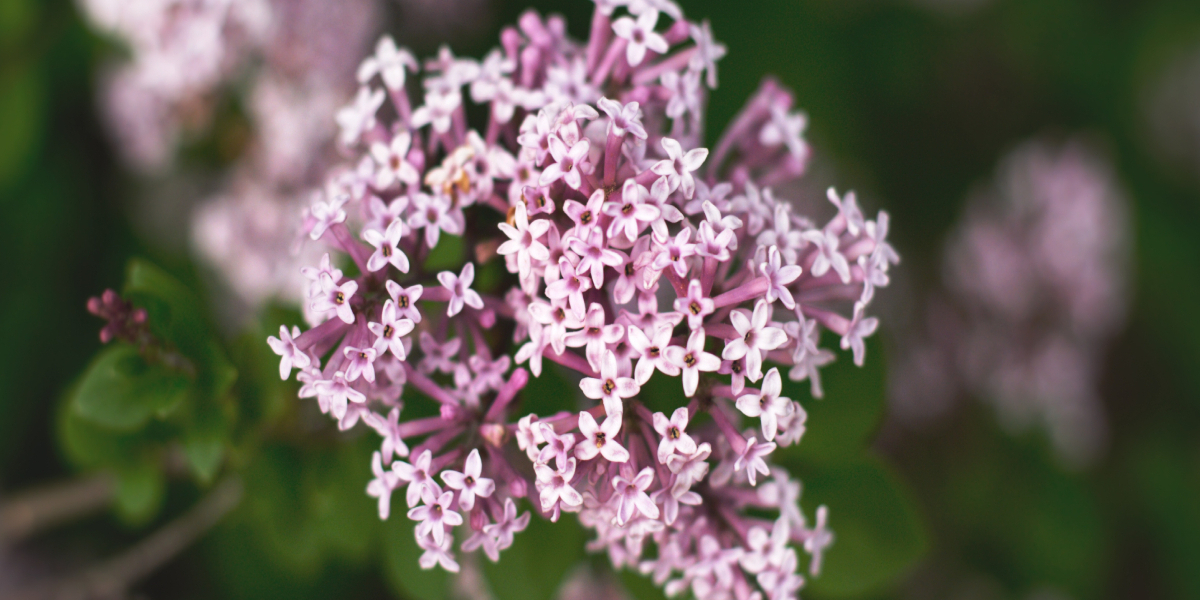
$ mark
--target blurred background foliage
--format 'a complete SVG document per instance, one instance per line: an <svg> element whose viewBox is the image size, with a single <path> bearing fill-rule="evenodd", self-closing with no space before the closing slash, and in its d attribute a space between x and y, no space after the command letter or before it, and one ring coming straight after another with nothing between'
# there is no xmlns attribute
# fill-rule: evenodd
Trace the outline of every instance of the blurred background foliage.
<svg viewBox="0 0 1200 600"><path fill-rule="evenodd" d="M714 137L766 74L775 73L808 112L821 182L856 188L867 207L888 209L907 287L920 290L939 276L941 244L972 187L989 178L1003 154L1031 136L1083 133L1105 145L1133 202L1134 301L1126 329L1107 352L1100 389L1113 429L1110 447L1099 464L1081 472L1062 469L1041 434L1007 435L987 407L967 403L932 430L911 433L886 422L887 344L876 340L861 371L844 356L825 373L827 400L813 402L804 386L788 391L809 409L809 434L781 463L804 480L804 510L827 502L838 538L825 572L806 593L813 598L1200 598L1200 405L1200 179L1197 166L1163 162L1147 139L1144 96L1174 57L1200 48L1200 4L1192 0L992 0L941 11L906 0L681 0L689 17L711 19L716 36L729 47L711 103L709 137ZM7 493L73 475L92 464L117 465L117 516L88 519L16 547L28 571L54 573L112 554L193 504L224 463L243 473L245 500L211 534L136 588L146 597L211 598L447 597L453 587L440 572L419 571L408 520L377 521L366 487L370 439L282 433L307 431L263 341L265 333L299 317L273 308L246 331L214 333L199 269L179 247L165 247L136 232L133 213L150 186L120 167L97 116L94 80L114 47L90 33L69 0L6 0L0 3L0 337L0 489ZM206 358L178 402L110 424L135 433L94 432L80 416L97 397L75 395L98 370L80 378L92 359L120 362L113 349L99 355L98 322L83 310L87 297L120 284L174 311L169 340ZM550 598L566 573L580 564L585 533L571 523L551 528L535 521L498 566L483 565L488 587L500 598ZM528 6L564 14L575 37L584 37L593 5L583 0L502 0L468 20L488 33L452 40L460 53L478 56L495 44L495 33ZM185 155L202 170L227 164L240 124L237 106L229 106L209 139L192 140ZM534 404L571 384L547 379L526 393ZM167 442L184 447L182 468L159 469ZM649 599L660 593L634 575L621 574L631 594ZM425 56L437 46L428 39L413 48ZM603 573L602 556L582 563ZM881 302L904 305L901 291Z"/></svg>

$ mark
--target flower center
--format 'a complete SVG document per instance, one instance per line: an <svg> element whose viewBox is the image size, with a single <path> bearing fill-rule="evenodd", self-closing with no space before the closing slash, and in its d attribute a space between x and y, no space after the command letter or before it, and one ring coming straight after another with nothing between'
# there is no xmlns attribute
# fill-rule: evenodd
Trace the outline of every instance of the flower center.
<svg viewBox="0 0 1200 600"><path fill-rule="evenodd" d="M622 208L621 211L624 215L628 215L632 213L634 209L633 204L626 203Z"/></svg>
<svg viewBox="0 0 1200 600"><path fill-rule="evenodd" d="M475 480L473 477L468 475L464 478L464 482L468 487L476 485L475 484Z"/></svg>
<svg viewBox="0 0 1200 600"><path fill-rule="evenodd" d="M383 338L391 338L396 330L389 324L384 327L383 334Z"/></svg>
<svg viewBox="0 0 1200 600"><path fill-rule="evenodd" d="M673 440L677 440L681 437L681 433L678 427L672 426L668 431L669 438Z"/></svg>
<svg viewBox="0 0 1200 600"><path fill-rule="evenodd" d="M384 244L381 248L381 253L385 258L389 258L393 255L393 250L390 244Z"/></svg>
<svg viewBox="0 0 1200 600"><path fill-rule="evenodd" d="M661 352L658 346L653 346L647 349L647 354L652 358L658 358Z"/></svg>
<svg viewBox="0 0 1200 600"><path fill-rule="evenodd" d="M598 449L604 446L606 442L606 434L603 432L597 432L595 438L595 444Z"/></svg>
<svg viewBox="0 0 1200 600"><path fill-rule="evenodd" d="M684 362L687 367L694 367L697 361L693 353L688 353L683 357Z"/></svg>
<svg viewBox="0 0 1200 600"><path fill-rule="evenodd" d="M337 291L334 295L334 301L336 305L341 305L345 303L345 295L342 291Z"/></svg>
<svg viewBox="0 0 1200 600"><path fill-rule="evenodd" d="M702 307L698 302L694 301L689 304L689 310L693 316L697 316L701 313Z"/></svg>
<svg viewBox="0 0 1200 600"><path fill-rule="evenodd" d="M611 379L606 379L603 386L603 391L607 394L611 394L615 390L616 386L615 382Z"/></svg>
<svg viewBox="0 0 1200 600"><path fill-rule="evenodd" d="M590 223L592 220L592 215L591 211L584 211L580 216L580 222L585 225Z"/></svg>
<svg viewBox="0 0 1200 600"><path fill-rule="evenodd" d="M404 308L405 309L409 307L409 299L406 295L404 296L400 296L398 300L398 304L400 308Z"/></svg>

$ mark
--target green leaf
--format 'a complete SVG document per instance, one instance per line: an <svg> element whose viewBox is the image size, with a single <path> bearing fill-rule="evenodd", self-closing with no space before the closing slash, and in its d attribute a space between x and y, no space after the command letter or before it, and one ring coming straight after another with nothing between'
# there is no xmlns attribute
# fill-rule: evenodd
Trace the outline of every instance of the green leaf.
<svg viewBox="0 0 1200 600"><path fill-rule="evenodd" d="M574 410L577 405L576 401L580 393L577 385L573 385L567 379L563 368L556 364L549 361L544 361L541 375L537 377L531 375L529 381L521 393L521 403L519 407L519 416L534 413L540 415L549 415L562 410Z"/></svg>
<svg viewBox="0 0 1200 600"><path fill-rule="evenodd" d="M41 143L44 119L45 89L40 72L33 65L10 62L0 72L0 131L4 131L0 144L0 187L4 187L20 177L35 156ZM5 9L0 9L4 13L3 28L23 26L15 21L23 19L20 9L23 2L6 2ZM0 38L11 39L6 35L0 34Z"/></svg>
<svg viewBox="0 0 1200 600"><path fill-rule="evenodd" d="M823 399L814 399L810 392L810 381L794 382L783 376L783 395L799 401L807 413L807 430L800 443L793 449L782 450L779 456L794 454L809 462L821 462L853 458L867 446L883 417L886 400L886 373L884 352L878 335L867 340L866 360L862 367L855 366L849 352L840 352L837 361L820 370L825 395ZM823 346L837 345L836 339L824 339Z"/></svg>
<svg viewBox="0 0 1200 600"><path fill-rule="evenodd" d="M449 574L439 567L428 570L421 569L418 560L422 552L416 542L414 529L416 524L405 517L403 510L403 493L397 493L393 500L400 505L393 507L393 513L383 527L383 538L382 542L384 575L393 589L404 597L422 600L440 600L449 596L450 589Z"/></svg>
<svg viewBox="0 0 1200 600"><path fill-rule="evenodd" d="M117 471L116 507L118 514L123 520L132 525L145 524L155 516L161 506L165 488L164 475L154 462L146 461Z"/></svg>
<svg viewBox="0 0 1200 600"><path fill-rule="evenodd" d="M147 364L131 345L117 344L103 350L88 369L76 390L72 402L75 409L82 416L100 425L117 430L130 431L140 428L153 416L163 417L175 410L187 395L191 382L185 375L174 372L163 366Z"/></svg>
<svg viewBox="0 0 1200 600"><path fill-rule="evenodd" d="M431 249L424 265L424 269L429 272L436 272L444 270L452 270L456 275L460 272L463 262L465 245L462 237L443 233L439 237L437 245Z"/></svg>
<svg viewBox="0 0 1200 600"><path fill-rule="evenodd" d="M515 536L513 546L501 553L499 562L482 561L483 571L495 596L500 600L520 599L525 600L548 600L554 597L568 573L583 557L585 534L573 516L565 514L557 523L533 516L526 530Z"/></svg>
<svg viewBox="0 0 1200 600"><path fill-rule="evenodd" d="M821 574L812 580L810 589L824 596L853 596L881 590L894 583L916 564L928 548L927 534L912 494L888 465L875 456L865 455L841 464L802 469L805 488L802 504L810 516L819 505L827 505L830 511L828 525L835 535L835 541L827 551Z"/></svg>
<svg viewBox="0 0 1200 600"><path fill-rule="evenodd" d="M193 472L200 481L205 484L211 483L217 472L223 458L228 437L228 432L225 418L216 402L210 401L202 401L196 403L192 417L183 433L183 447L184 453Z"/></svg>

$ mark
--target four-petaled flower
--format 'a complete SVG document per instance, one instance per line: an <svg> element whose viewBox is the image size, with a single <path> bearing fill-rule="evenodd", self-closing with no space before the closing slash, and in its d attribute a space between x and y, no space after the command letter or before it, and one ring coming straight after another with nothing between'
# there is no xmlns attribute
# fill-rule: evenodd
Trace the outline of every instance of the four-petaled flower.
<svg viewBox="0 0 1200 600"><path fill-rule="evenodd" d="M435 484L425 486L422 497L424 505L413 508L408 511L408 517L412 520L419 522L416 529L417 535L423 536L431 535L435 542L440 545L446 536L446 528L460 525L464 522L461 515L451 509L454 495L451 491L445 491L437 495L438 489Z"/></svg>
<svg viewBox="0 0 1200 600"><path fill-rule="evenodd" d="M655 430L662 438L658 447L657 456L660 463L666 463L669 456L677 452L686 455L692 455L696 450L697 446L692 437L685 432L689 419L688 407L680 407L675 410L670 419L660 412L653 414L653 425Z"/></svg>
<svg viewBox="0 0 1200 600"><path fill-rule="evenodd" d="M667 178L669 189L673 192L678 189L682 190L687 199L692 199L695 188L695 180L692 172L697 171L705 161L709 152L707 148L695 148L684 153L679 142L671 138L663 137L661 144L667 155L667 159L657 162L652 168L654 173Z"/></svg>
<svg viewBox="0 0 1200 600"><path fill-rule="evenodd" d="M713 313L715 309L714 301L703 293L700 280L693 279L688 283L687 296L677 298L673 304L676 311L686 316L690 330L695 330L703 327L704 317Z"/></svg>
<svg viewBox="0 0 1200 600"><path fill-rule="evenodd" d="M541 218L530 223L524 203L518 203L514 208L512 225L505 223L501 223L497 226L510 239L499 246L497 252L502 255L516 254L519 277L524 278L529 277L533 260L544 261L549 259L549 252L547 248L539 239L550 229L551 221Z"/></svg>
<svg viewBox="0 0 1200 600"><path fill-rule="evenodd" d="M282 380L287 380L293 367L302 371L310 365L312 359L296 345L295 339L301 335L299 328L294 326L290 333L285 325L281 325L279 339L272 336L268 337L268 343L272 350L281 357L279 372Z"/></svg>
<svg viewBox="0 0 1200 600"><path fill-rule="evenodd" d="M385 232L381 234L378 230L370 229L363 231L363 238L377 249L366 262L368 271L375 272L390 264L403 273L407 273L411 265L406 255L398 246L401 240L406 234L406 226L402 220L395 220L387 228Z"/></svg>
<svg viewBox="0 0 1200 600"><path fill-rule="evenodd" d="M686 396L691 397L698 387L700 371L711 372L718 370L721 362L717 356L704 351L705 333L703 327L692 331L688 339L687 347L671 346L666 350L668 358L682 370L683 387Z"/></svg>
<svg viewBox="0 0 1200 600"><path fill-rule="evenodd" d="M749 417L759 417L764 438L768 441L774 440L780 420L789 414L793 409L790 399L780 396L782 389L781 378L777 368L773 368L765 374L761 389L758 394L745 394L737 399L736 406L744 414Z"/></svg>
<svg viewBox="0 0 1200 600"><path fill-rule="evenodd" d="M369 482L366 490L368 495L378 499L378 509L381 520L389 519L391 494L398 484L399 480L393 471L383 469L380 451L375 451L372 458L372 471L375 477Z"/></svg>
<svg viewBox="0 0 1200 600"><path fill-rule="evenodd" d="M375 351L379 354L389 351L399 360L406 360L407 354L403 338L413 331L415 326L412 320L405 318L398 318L396 303L391 300L386 300L381 313L381 318L379 322L372 322L368 324L369 330L377 336L374 346Z"/></svg>
<svg viewBox="0 0 1200 600"><path fill-rule="evenodd" d="M654 31L659 17L658 10L648 9L641 13L636 21L629 17L620 17L612 23L612 28L616 35L627 41L626 52L626 59L629 65L635 67L641 64L648 50L661 54L665 53L669 47L667 41L660 35Z"/></svg>
<svg viewBox="0 0 1200 600"><path fill-rule="evenodd" d="M619 373L616 355L610 350L605 350L600 361L599 378L583 378L580 382L580 387L587 397L602 400L606 413L610 419L614 417L619 419L623 413L623 399L636 396L641 388L633 378L623 376Z"/></svg>
<svg viewBox="0 0 1200 600"><path fill-rule="evenodd" d="M462 311L464 305L480 310L485 306L480 295L469 287L473 282L475 273L473 263L468 262L462 269L458 276L449 271L440 272L437 277L442 286L451 292L451 296L448 302L447 316L453 316Z"/></svg>
<svg viewBox="0 0 1200 600"><path fill-rule="evenodd" d="M648 381L656 368L668 376L678 376L680 372L680 367L668 358L666 351L670 344L672 329L670 325L661 324L652 329L652 337L647 336L641 328L635 327L627 327L629 343L640 357L634 372L636 381L639 385L644 384Z"/></svg>
<svg viewBox="0 0 1200 600"><path fill-rule="evenodd" d="M448 487L459 491L458 504L465 512L473 509L476 496L485 497L490 497L496 488L493 479L481 477L482 469L482 463L478 449L473 449L467 458L462 472L448 470L441 472L441 477Z"/></svg>
<svg viewBox="0 0 1200 600"><path fill-rule="evenodd" d="M401 131L394 136L388 145L378 142L371 145L371 154L378 164L374 183L376 188L384 191L397 182L402 182L410 186L418 184L420 180L420 175L415 167L409 163L407 158L411 143L411 135L406 131Z"/></svg>
<svg viewBox="0 0 1200 600"><path fill-rule="evenodd" d="M571 189L579 189L582 184L583 161L588 155L590 144L587 139L582 139L569 146L557 135L552 134L549 138L549 151L555 161L543 170L539 180L539 185L546 186L555 181L562 179Z"/></svg>
<svg viewBox="0 0 1200 600"><path fill-rule="evenodd" d="M753 313L742 309L732 311L730 319L739 337L729 341L722 352L722 359L735 360L745 357L748 371L747 376L755 382L762 376L763 353L781 347L787 340L787 336L781 328L767 326L770 313L769 305L763 298L756 303Z"/></svg>
<svg viewBox="0 0 1200 600"><path fill-rule="evenodd" d="M586 461L601 454L606 460L616 463L623 463L629 460L629 452L615 440L622 424L622 414L609 415L602 424L598 425L595 419L589 412L584 411L579 414L578 427L585 438L574 447L575 458Z"/></svg>
<svg viewBox="0 0 1200 600"><path fill-rule="evenodd" d="M651 519L659 518L659 508L646 492L655 479L654 469L647 467L643 468L636 476L632 476L632 469L623 466L620 473L613 480L613 485L617 499L617 524L623 526L639 513Z"/></svg>

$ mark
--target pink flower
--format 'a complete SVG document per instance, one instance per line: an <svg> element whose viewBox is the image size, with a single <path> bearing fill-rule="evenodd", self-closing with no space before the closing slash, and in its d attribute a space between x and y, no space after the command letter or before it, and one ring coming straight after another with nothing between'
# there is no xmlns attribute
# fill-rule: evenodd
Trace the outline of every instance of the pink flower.
<svg viewBox="0 0 1200 600"><path fill-rule="evenodd" d="M383 468L381 454L377 450L372 456L372 471L375 477L367 486L368 495L378 499L378 510L381 519L387 520L390 512L390 500L393 490L397 487L398 479L394 473Z"/></svg>
<svg viewBox="0 0 1200 600"><path fill-rule="evenodd" d="M657 456L660 463L667 463L668 457L677 452L686 455L694 454L697 447L695 442L691 436L685 432L689 420L688 407L679 407L674 412L669 420L660 412L653 414L653 425L656 432L662 437L657 450Z"/></svg>
<svg viewBox="0 0 1200 600"><path fill-rule="evenodd" d="M558 135L551 134L549 138L549 151L555 161L543 170L539 180L540 186L546 186L555 181L562 179L571 189L580 189L582 182L582 167L589 150L590 144L587 139L581 139L569 147Z"/></svg>
<svg viewBox="0 0 1200 600"><path fill-rule="evenodd" d="M366 381L374 383L375 379L374 361L376 357L376 351L373 347L358 348L351 346L345 346L343 350L344 355L349 361L346 367L346 377L347 381L355 381L361 375Z"/></svg>
<svg viewBox="0 0 1200 600"><path fill-rule="evenodd" d="M382 310L380 322L372 322L368 324L368 329L378 337L373 347L378 354L389 351L399 360L405 360L407 355L403 338L413 331L415 326L412 320L397 317L397 310L395 301L387 300Z"/></svg>
<svg viewBox="0 0 1200 600"><path fill-rule="evenodd" d="M502 255L517 254L518 271L521 278L529 277L533 261L543 262L549 259L549 250L538 240L550 229L551 221L542 219L536 220L531 223L528 219L527 212L524 204L520 203L514 207L514 224L501 223L497 226L510 239L498 247L497 252Z"/></svg>
<svg viewBox="0 0 1200 600"><path fill-rule="evenodd" d="M408 518L419 522L416 529L417 535L422 536L431 535L435 542L440 545L446 537L446 528L463 524L463 519L461 515L451 509L454 494L448 490L436 496L436 487L427 485L423 493L422 499L426 504L408 510Z"/></svg>
<svg viewBox="0 0 1200 600"><path fill-rule="evenodd" d="M667 159L658 162L652 168L654 173L666 177L670 191L681 189L688 199L692 198L695 188L695 180L692 173L700 168L708 156L708 148L697 148L690 150L685 154L677 141L671 138L663 137L661 144L667 155Z"/></svg>
<svg viewBox="0 0 1200 600"><path fill-rule="evenodd" d="M303 371L311 362L311 358L296 345L295 338L301 335L299 328L294 326L290 333L285 325L280 325L280 338L268 337L268 343L274 352L281 357L280 366L280 376L282 380L288 380L293 367Z"/></svg>
<svg viewBox="0 0 1200 600"><path fill-rule="evenodd" d="M561 470L554 470L544 464L535 464L534 466L537 476L537 484L540 494L541 507L543 512L550 512L559 502L569 507L576 507L582 505L583 499L579 492L569 484L574 477L576 468L576 458L569 458Z"/></svg>
<svg viewBox="0 0 1200 600"><path fill-rule="evenodd" d="M782 388L781 378L777 368L772 368L767 373L764 379L759 393L743 395L737 399L736 406L742 413L751 418L759 417L764 438L768 441L774 440L780 420L790 414L792 406L788 398L780 396Z"/></svg>
<svg viewBox="0 0 1200 600"><path fill-rule="evenodd" d="M416 306L416 302L422 297L424 287L419 284L405 288L390 279L385 282L385 288L395 305L397 318L406 318L417 324L421 321L421 315Z"/></svg>
<svg viewBox="0 0 1200 600"><path fill-rule="evenodd" d="M449 271L440 272L437 277L442 286L451 292L451 297L448 303L447 316L453 316L459 313L465 305L478 310L482 309L484 305L480 295L469 287L474 281L474 263L466 263L459 276Z"/></svg>
<svg viewBox="0 0 1200 600"><path fill-rule="evenodd" d="M592 281L591 277L583 277L573 264L565 257L558 262L560 279L548 285L545 292L547 297L553 300L566 300L577 318L582 318L585 313L585 307L583 293L591 288Z"/></svg>
<svg viewBox="0 0 1200 600"><path fill-rule="evenodd" d="M493 480L481 477L482 465L478 449L473 449L467 458L462 472L447 470L442 472L441 476L446 485L452 489L459 490L458 502L463 510L470 511L474 506L476 496L485 497L490 497L496 488Z"/></svg>
<svg viewBox="0 0 1200 600"><path fill-rule="evenodd" d="M746 442L745 448L738 456L734 465L734 471L746 470L746 475L751 486L756 485L756 474L768 475L770 471L763 457L774 451L776 444L772 442L760 443L752 436Z"/></svg>
<svg viewBox="0 0 1200 600"><path fill-rule="evenodd" d="M649 380L655 369L669 376L678 376L681 372L679 366L669 359L666 352L671 339L672 329L669 325L661 325L651 330L653 337L648 337L642 329L635 327L628 327L627 331L630 344L640 357L635 370L635 380L639 385L644 384Z"/></svg>
<svg viewBox="0 0 1200 600"><path fill-rule="evenodd" d="M787 336L782 329L767 326L770 310L766 300L760 300L756 303L753 313L740 309L733 311L730 316L733 326L740 336L727 342L721 357L730 361L746 357L748 376L753 380L758 380L762 375L761 369L763 360L763 353L781 347L787 340Z"/></svg>
<svg viewBox="0 0 1200 600"><path fill-rule="evenodd" d="M626 239L632 242L637 239L639 230L654 221L660 218L661 212L657 206L646 202L649 192L632 178L625 181L620 202L609 202L604 205L604 213L612 218L607 233L610 238L623 234Z"/></svg>
<svg viewBox="0 0 1200 600"><path fill-rule="evenodd" d="M402 461L396 461L392 463L392 468L399 480L408 483L407 495L406 499L409 507L415 507L424 494L427 486L433 486L436 491L436 484L433 480L430 471L432 456L431 451L425 449L412 464Z"/></svg>
<svg viewBox="0 0 1200 600"><path fill-rule="evenodd" d="M720 358L704 351L705 333L703 327L692 331L689 337L686 347L671 346L666 350L668 358L682 371L683 385L686 396L691 397L695 392L699 383L699 372L715 372L720 366Z"/></svg>
<svg viewBox="0 0 1200 600"><path fill-rule="evenodd" d="M377 249L367 261L367 269L372 272L378 271L388 264L390 264L403 273L407 273L410 267L409 260L405 254L398 246L401 239L405 234L405 225L400 219L391 223L383 234L373 229L368 229L363 232L363 238Z"/></svg>
<svg viewBox="0 0 1200 600"><path fill-rule="evenodd" d="M613 480L613 485L617 502L617 524L623 526L639 513L650 519L656 519L660 516L658 507L646 492L655 479L654 470L649 467L643 468L636 476L632 476L632 469L625 467Z"/></svg>
<svg viewBox="0 0 1200 600"><path fill-rule="evenodd" d="M636 21L629 17L622 17L613 22L612 27L617 36L627 40L626 53L626 60L630 66L639 66L649 49L660 54L667 53L668 45L665 39L654 31L659 17L658 10L648 9L640 14Z"/></svg>
<svg viewBox="0 0 1200 600"><path fill-rule="evenodd" d="M584 438L574 449L575 457L582 461L590 460L600 454L608 461L616 463L623 463L629 460L630 456L628 451L615 440L622 424L622 418L620 412L614 415L610 413L602 425L598 425L590 413L584 411L579 414L579 428Z"/></svg>
<svg viewBox="0 0 1200 600"><path fill-rule="evenodd" d="M686 316L690 330L696 330L703 326L704 317L713 313L715 309L714 301L703 294L700 281L692 278L688 286L688 293L686 297L680 297L675 300L674 307L676 311Z"/></svg>
<svg viewBox="0 0 1200 600"><path fill-rule="evenodd" d="M616 355L611 351L605 350L599 365L600 378L583 378L580 383L580 387L587 397L602 400L606 413L610 419L614 417L618 418L617 427L619 427L619 419L623 413L623 400L637 395L641 388L632 378L619 376Z"/></svg>
<svg viewBox="0 0 1200 600"><path fill-rule="evenodd" d="M408 162L407 157L411 144L411 135L406 131L401 131L394 136L388 146L378 142L371 145L371 153L378 165L374 181L374 186L380 190L386 190L397 182L402 182L410 186L417 185L420 179L420 175L414 166Z"/></svg>

